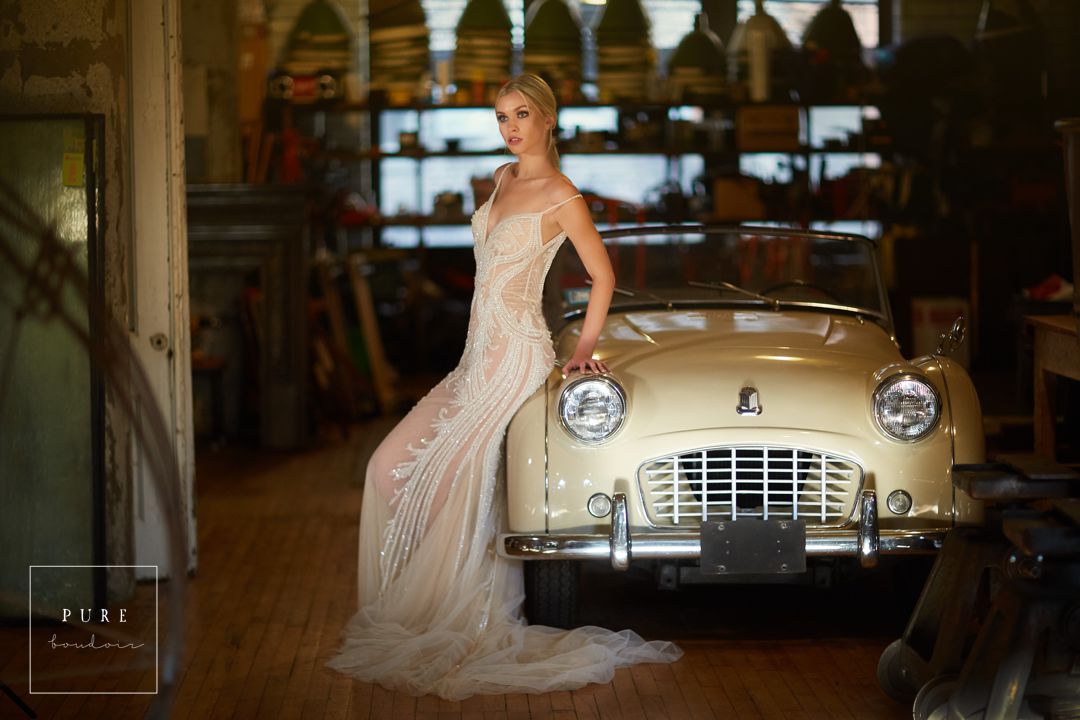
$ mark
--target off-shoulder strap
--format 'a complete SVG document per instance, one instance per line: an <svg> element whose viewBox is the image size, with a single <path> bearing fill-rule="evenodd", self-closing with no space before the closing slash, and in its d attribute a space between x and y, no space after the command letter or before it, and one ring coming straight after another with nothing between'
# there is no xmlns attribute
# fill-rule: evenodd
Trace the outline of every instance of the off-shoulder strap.
<svg viewBox="0 0 1080 720"><path fill-rule="evenodd" d="M557 208L574 199L584 197L579 193L551 206L539 214L543 215Z"/></svg>

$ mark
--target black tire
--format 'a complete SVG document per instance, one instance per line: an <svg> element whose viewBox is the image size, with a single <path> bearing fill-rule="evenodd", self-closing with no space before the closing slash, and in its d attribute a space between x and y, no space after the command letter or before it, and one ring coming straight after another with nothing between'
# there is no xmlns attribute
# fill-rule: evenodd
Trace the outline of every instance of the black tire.
<svg viewBox="0 0 1080 720"><path fill-rule="evenodd" d="M889 697L898 702L906 705L912 703L919 688L913 684L913 680L906 676L901 665L901 654L903 647L903 640L898 639L886 647L879 659L876 674L878 683L881 688Z"/></svg>
<svg viewBox="0 0 1080 720"><path fill-rule="evenodd" d="M525 614L530 624L568 629L576 626L578 597L579 567L578 561L526 561L524 570L526 598L524 608Z"/></svg>

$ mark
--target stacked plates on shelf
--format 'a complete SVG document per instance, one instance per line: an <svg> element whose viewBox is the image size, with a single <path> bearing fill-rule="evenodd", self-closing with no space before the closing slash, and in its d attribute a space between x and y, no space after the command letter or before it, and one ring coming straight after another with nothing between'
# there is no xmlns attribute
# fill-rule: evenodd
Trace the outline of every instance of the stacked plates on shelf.
<svg viewBox="0 0 1080 720"><path fill-rule="evenodd" d="M638 101L645 100L654 74L656 53L649 39L649 22L639 0L608 0L596 27L597 57L598 68L597 84L601 100L607 102L624 100Z"/></svg>
<svg viewBox="0 0 1080 720"><path fill-rule="evenodd" d="M476 82L501 85L509 78L511 63L511 21L502 0L469 0L457 25L453 69L454 82L460 88L469 88Z"/></svg>
<svg viewBox="0 0 1080 720"><path fill-rule="evenodd" d="M707 16L703 13L697 15L695 29L683 37L671 56L668 65L668 93L670 101L717 101L726 94L725 71L726 62L723 45L718 36L708 28Z"/></svg>
<svg viewBox="0 0 1080 720"><path fill-rule="evenodd" d="M350 49L351 39L347 22L336 6L326 0L312 0L301 12L289 36L283 69L290 75L297 76L313 75L326 72L343 73L350 69L351 60Z"/></svg>
<svg viewBox="0 0 1080 720"><path fill-rule="evenodd" d="M526 16L524 56L525 71L539 75L546 79L558 96L577 95L582 78L582 46L581 23L578 13L562 0L534 0Z"/></svg>
<svg viewBox="0 0 1080 720"><path fill-rule="evenodd" d="M429 34L423 9L419 0L372 0L370 7L370 50L372 87L385 90L393 104L404 103L416 98L417 89L423 76L430 71L428 38Z"/></svg>

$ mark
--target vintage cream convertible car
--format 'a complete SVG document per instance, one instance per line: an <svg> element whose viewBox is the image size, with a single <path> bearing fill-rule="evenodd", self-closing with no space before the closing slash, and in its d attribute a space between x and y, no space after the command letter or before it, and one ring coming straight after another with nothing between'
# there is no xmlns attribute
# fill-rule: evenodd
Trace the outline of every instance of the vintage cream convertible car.
<svg viewBox="0 0 1080 720"><path fill-rule="evenodd" d="M944 336L936 353L907 361L900 352L872 241L862 236L775 229L678 226L619 230L604 233L620 282L597 351L610 373L563 376L557 368L513 418L506 441L507 528L497 543L501 555L526 560L526 610L533 623L573 625L579 561L603 558L622 571L634 563L651 564L663 583L811 578L818 566L846 557L862 567L876 566L880 554L933 554L953 525L980 523L983 507L952 487L953 465L985 462L980 404L967 372L947 355L963 338L962 318ZM553 262L546 290L558 359L565 360L574 350L588 296L587 276L568 242Z"/></svg>

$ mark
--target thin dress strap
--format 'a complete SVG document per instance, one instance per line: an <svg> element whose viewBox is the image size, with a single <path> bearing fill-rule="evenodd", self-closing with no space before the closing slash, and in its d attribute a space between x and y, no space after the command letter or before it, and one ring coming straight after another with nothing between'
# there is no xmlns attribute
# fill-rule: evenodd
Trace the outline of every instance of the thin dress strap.
<svg viewBox="0 0 1080 720"><path fill-rule="evenodd" d="M509 163L502 167L504 172L500 173L495 181L495 187L487 200L485 201L486 209L483 220L484 228L484 232L483 237L485 241L491 230L490 221L491 210L494 204L495 198L503 178L510 170L510 165Z"/></svg>
<svg viewBox="0 0 1080 720"><path fill-rule="evenodd" d="M498 177L495 181L495 185L490 197L490 202L489 207L493 205L495 197L500 186L501 182L505 175L509 172L511 163L507 163L503 168L503 172L499 173Z"/></svg>
<svg viewBox="0 0 1080 720"><path fill-rule="evenodd" d="M542 215L547 213L557 208L574 199L584 197L579 193L578 193L560 202L553 205L540 213Z"/></svg>

